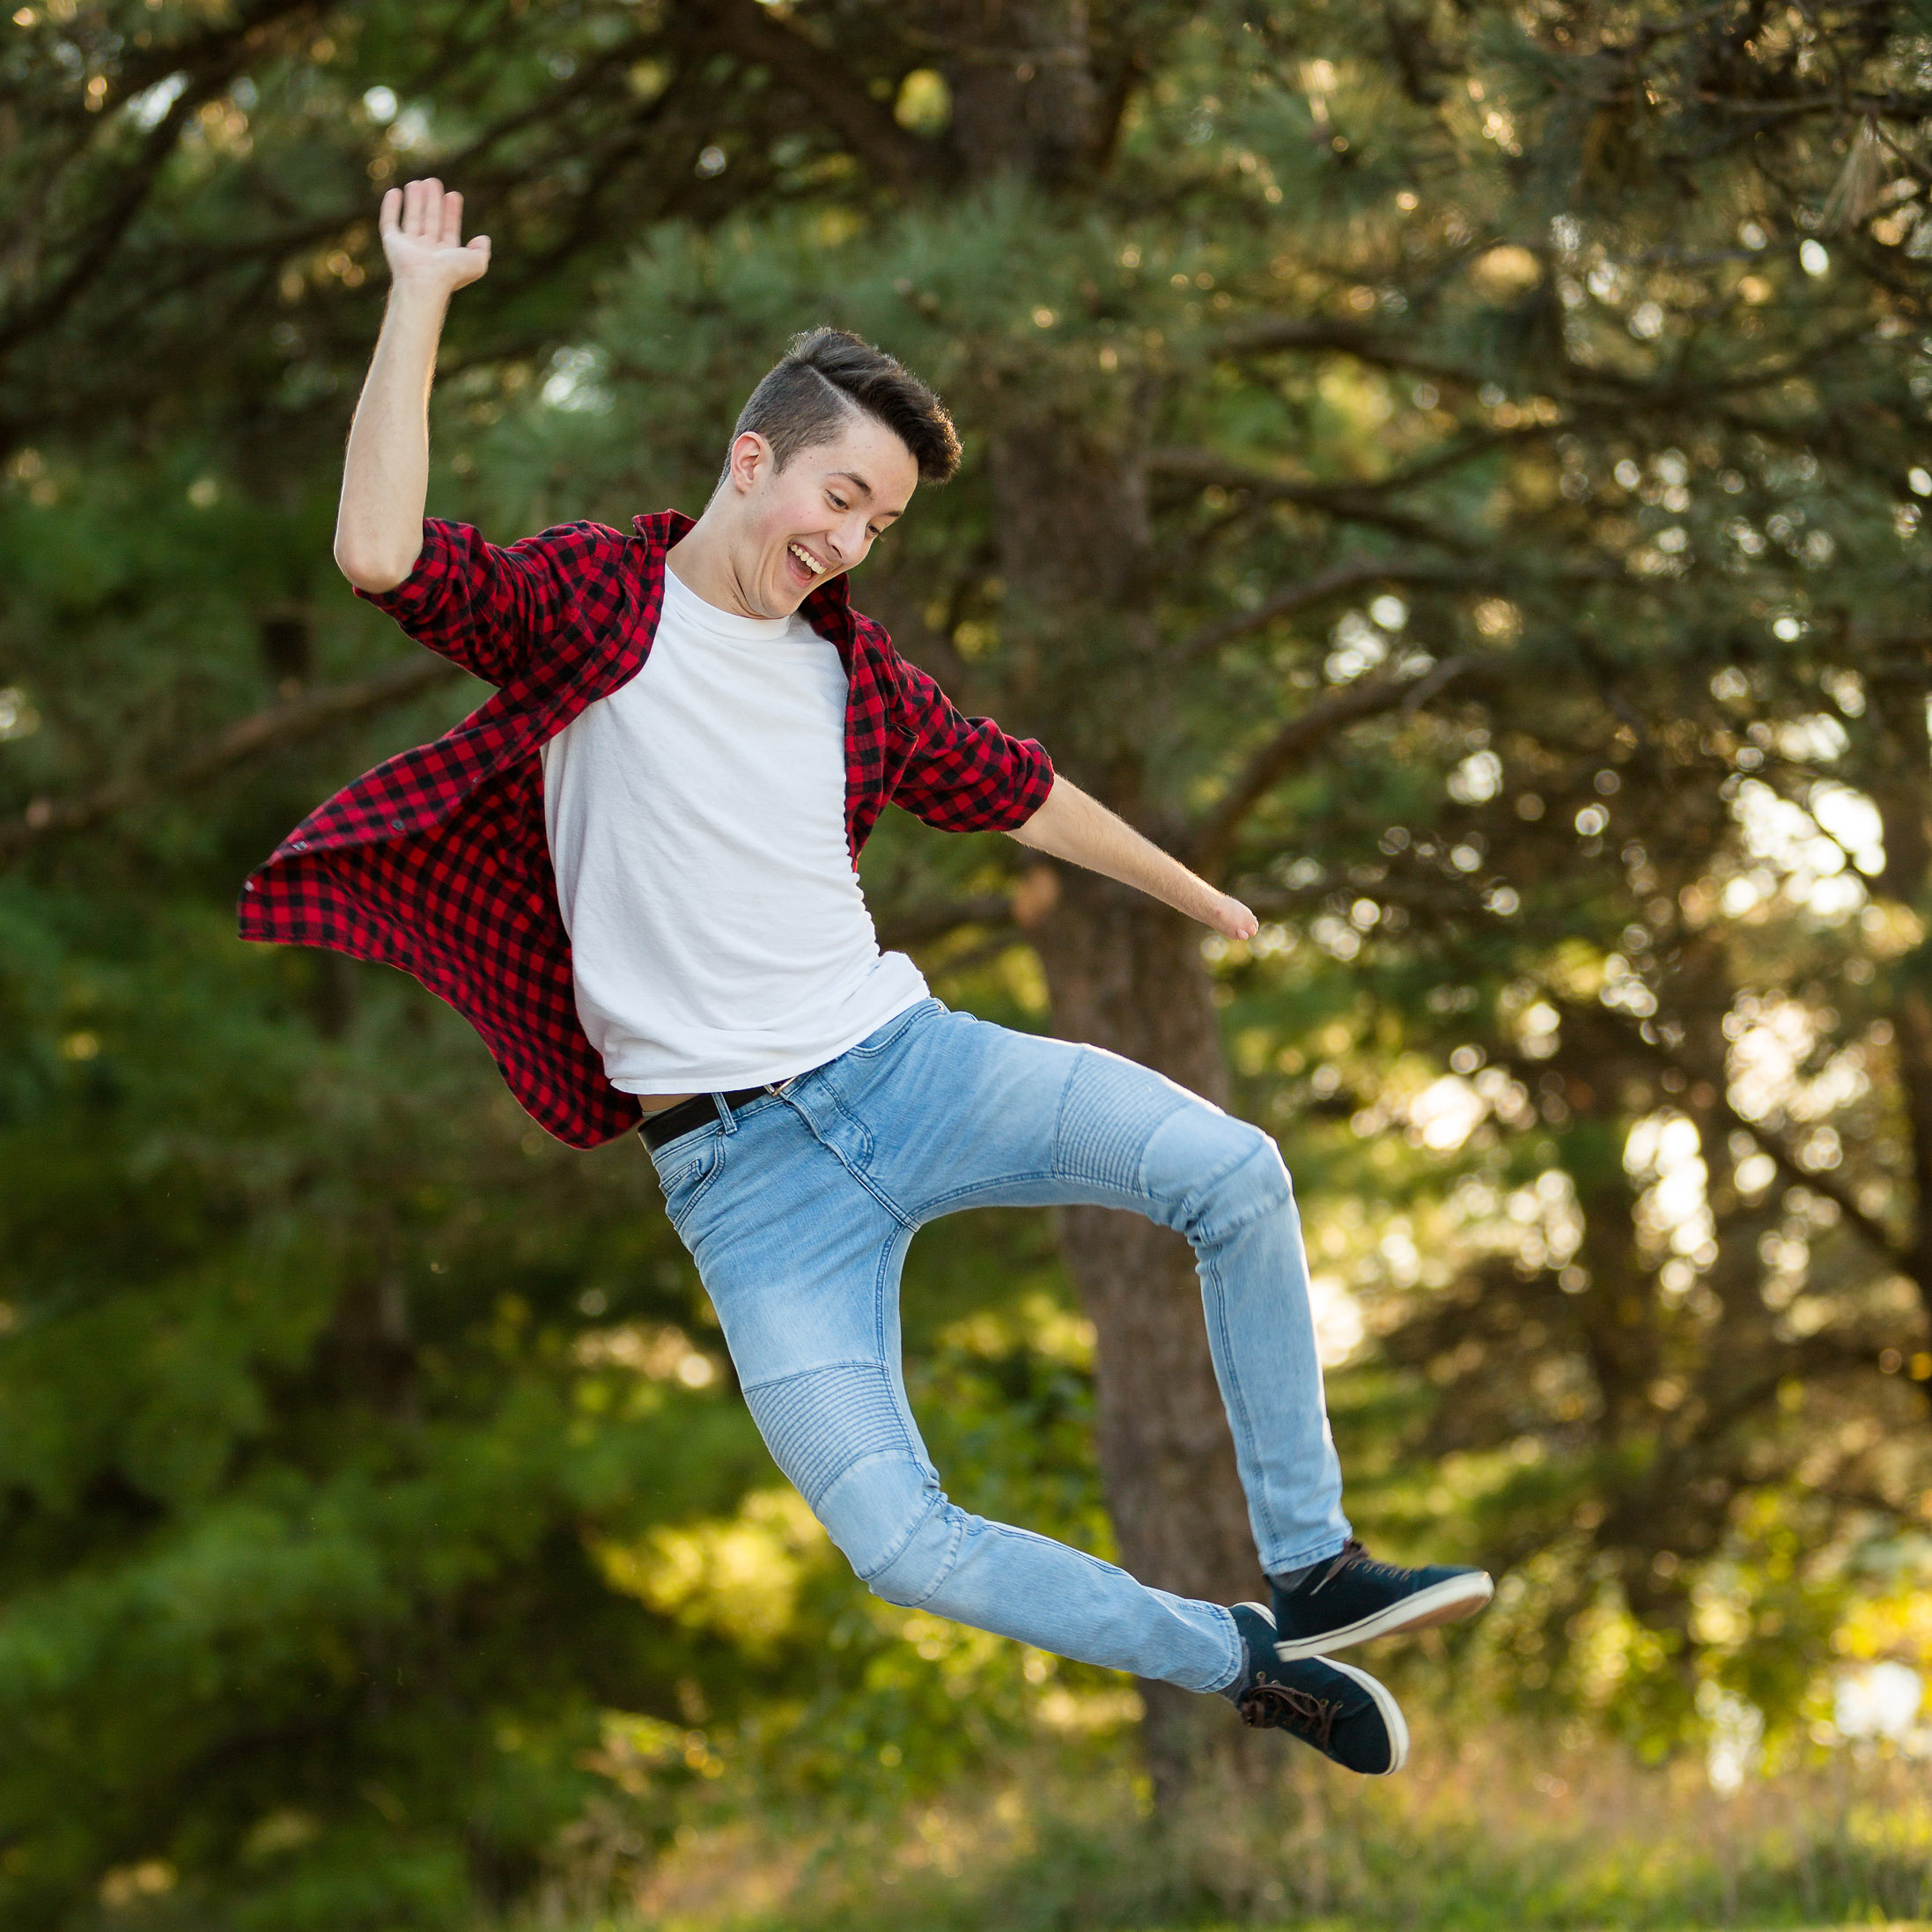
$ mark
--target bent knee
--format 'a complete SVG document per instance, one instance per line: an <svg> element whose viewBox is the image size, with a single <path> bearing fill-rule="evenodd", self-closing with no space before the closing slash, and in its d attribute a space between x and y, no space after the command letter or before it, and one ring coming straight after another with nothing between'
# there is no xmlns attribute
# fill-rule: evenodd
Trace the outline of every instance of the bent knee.
<svg viewBox="0 0 1932 1932"><path fill-rule="evenodd" d="M918 1523L896 1554L872 1574L859 1573L871 1592L886 1602L906 1608L927 1604L942 1587L956 1562L964 1531L964 1515L940 1496L936 1497L933 1507Z"/></svg>
<svg viewBox="0 0 1932 1932"><path fill-rule="evenodd" d="M901 1410L888 1370L879 1363L852 1362L828 1366L744 1389L745 1397L770 1449L860 1579L885 1600L911 1606L926 1599L940 1586L956 1561L966 1518L948 1502Z"/></svg>
<svg viewBox="0 0 1932 1932"><path fill-rule="evenodd" d="M818 1503L815 1512L859 1579L877 1596L896 1604L913 1606L933 1595L952 1568L960 1539L959 1512L951 1506L930 1472L910 1457L879 1456L851 1467Z"/></svg>
<svg viewBox="0 0 1932 1932"><path fill-rule="evenodd" d="M1274 1139L1250 1123L1204 1110L1164 1125L1150 1154L1158 1157L1162 1193L1174 1204L1174 1223L1192 1239L1214 1238L1266 1214L1292 1209L1293 1189Z"/></svg>
<svg viewBox="0 0 1932 1932"><path fill-rule="evenodd" d="M1214 1182L1210 1191L1222 1210L1251 1207L1258 1211L1285 1206L1293 1203L1293 1186L1275 1139L1262 1130L1247 1125L1248 1144L1240 1159Z"/></svg>

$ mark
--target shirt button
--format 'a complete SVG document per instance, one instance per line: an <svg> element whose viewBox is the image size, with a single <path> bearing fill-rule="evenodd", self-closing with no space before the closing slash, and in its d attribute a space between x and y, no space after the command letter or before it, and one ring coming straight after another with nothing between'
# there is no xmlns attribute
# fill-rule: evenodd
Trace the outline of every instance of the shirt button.
<svg viewBox="0 0 1932 1932"><path fill-rule="evenodd" d="M400 831L404 829L404 821L399 818L390 820L391 830Z"/></svg>

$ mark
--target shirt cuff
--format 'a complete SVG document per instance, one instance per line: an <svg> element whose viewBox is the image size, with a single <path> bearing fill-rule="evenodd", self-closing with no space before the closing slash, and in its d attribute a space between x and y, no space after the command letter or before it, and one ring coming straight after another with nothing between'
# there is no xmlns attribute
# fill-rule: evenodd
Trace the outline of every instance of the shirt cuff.
<svg viewBox="0 0 1932 1932"><path fill-rule="evenodd" d="M1008 741L1013 751L1014 788L1004 809L988 828L1008 832L1021 828L1043 806L1053 787L1056 775L1049 755L1036 741Z"/></svg>
<svg viewBox="0 0 1932 1932"><path fill-rule="evenodd" d="M354 586L354 594L392 617L405 629L432 614L443 597L448 580L454 533L457 527L441 520L424 519L422 546L408 577L389 589L373 592Z"/></svg>

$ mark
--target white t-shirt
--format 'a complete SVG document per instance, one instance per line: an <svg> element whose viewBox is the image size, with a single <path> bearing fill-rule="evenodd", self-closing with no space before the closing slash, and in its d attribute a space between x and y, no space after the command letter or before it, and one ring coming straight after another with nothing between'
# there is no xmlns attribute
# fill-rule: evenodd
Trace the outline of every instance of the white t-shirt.
<svg viewBox="0 0 1932 1932"><path fill-rule="evenodd" d="M645 667L625 686L590 705L542 748L546 825L564 924L571 940L577 1011L616 1088L637 1095L714 1092L778 1081L832 1058L928 994L919 970L902 953L881 954L848 851L844 816L846 675L836 647L802 619L751 620L716 609L666 567L662 615Z"/></svg>

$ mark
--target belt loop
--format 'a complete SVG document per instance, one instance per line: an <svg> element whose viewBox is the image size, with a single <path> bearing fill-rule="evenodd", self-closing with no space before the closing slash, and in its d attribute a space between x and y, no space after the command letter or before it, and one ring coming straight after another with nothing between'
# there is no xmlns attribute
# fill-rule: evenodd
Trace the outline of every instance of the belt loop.
<svg viewBox="0 0 1932 1932"><path fill-rule="evenodd" d="M735 1133L738 1130L734 1112L728 1104L724 1091L716 1091L710 1095L725 1133L728 1135Z"/></svg>

